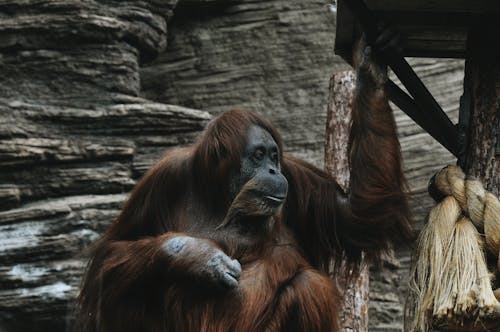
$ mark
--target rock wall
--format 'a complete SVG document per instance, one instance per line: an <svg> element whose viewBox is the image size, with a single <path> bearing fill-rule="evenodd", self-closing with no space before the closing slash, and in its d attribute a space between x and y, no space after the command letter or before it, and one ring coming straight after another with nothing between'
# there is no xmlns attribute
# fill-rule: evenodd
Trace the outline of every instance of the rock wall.
<svg viewBox="0 0 500 332"><path fill-rule="evenodd" d="M0 331L65 331L71 326L73 300L77 293L84 264L83 251L113 219L136 180L168 148L190 142L211 117L208 113L151 101L138 97L140 88L139 64L165 49L167 28L166 21L171 14L176 1L59 1L0 1L0 157Z"/></svg>
<svg viewBox="0 0 500 332"><path fill-rule="evenodd" d="M141 68L142 95L150 99L205 110L213 114L232 108L255 110L267 116L279 127L290 152L313 161L320 166L323 162L322 144L325 128L329 75L335 71L348 68L333 54L335 25L335 15L329 12L324 0L253 1L223 1L207 4L180 3L169 25L168 49L155 60Z"/></svg>
<svg viewBox="0 0 500 332"><path fill-rule="evenodd" d="M76 293L83 266L82 251L101 232L117 213L127 193L138 178L169 147L189 143L212 115L233 108L257 110L270 118L280 128L288 151L322 166L328 84L331 73L348 68L333 54L335 18L327 9L327 1L272 0L223 1L163 0L122 1L102 0L18 0L0 2L0 331L61 331L71 326L71 303ZM428 178L438 169L455 160L401 112L397 116L409 184L413 194L416 220L420 221L430 205L425 192ZM370 331L402 331L402 308L409 255L405 252L372 273L370 301ZM458 61L418 60L411 63L446 110L456 119L458 99L462 89L463 65Z"/></svg>

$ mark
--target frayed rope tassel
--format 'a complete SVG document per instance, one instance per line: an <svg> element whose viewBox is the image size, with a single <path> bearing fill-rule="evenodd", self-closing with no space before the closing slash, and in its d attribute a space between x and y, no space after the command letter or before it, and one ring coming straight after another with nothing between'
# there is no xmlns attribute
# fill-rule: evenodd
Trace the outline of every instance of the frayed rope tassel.
<svg viewBox="0 0 500 332"><path fill-rule="evenodd" d="M430 211L428 221L421 232L417 242L417 248L412 270L412 279L410 283L410 295L406 307L406 329L413 332L423 332L442 327L451 330L468 331L485 330L488 325L500 326L500 304L495 294L500 295L500 290L492 291L492 275L488 270L485 256L484 245L496 257L500 271L500 202L496 196L486 191L478 180L467 180L462 170L454 166L448 166L436 174L434 186L445 198ZM485 232L483 237L479 232Z"/></svg>

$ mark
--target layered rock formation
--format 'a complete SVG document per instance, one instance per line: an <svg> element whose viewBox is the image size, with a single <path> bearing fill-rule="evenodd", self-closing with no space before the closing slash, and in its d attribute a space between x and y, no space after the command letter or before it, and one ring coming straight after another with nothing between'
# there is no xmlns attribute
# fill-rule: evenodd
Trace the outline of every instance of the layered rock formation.
<svg viewBox="0 0 500 332"><path fill-rule="evenodd" d="M141 68L142 94L150 99L202 109L214 114L232 108L255 110L269 117L279 128L290 152L313 161L322 166L323 154L322 144L325 128L329 76L334 72L348 67L333 52L335 33L335 15L329 12L324 0L301 1L297 0L282 1L221 1L211 4L179 3L174 16L169 25L168 49L154 61Z"/></svg>
<svg viewBox="0 0 500 332"><path fill-rule="evenodd" d="M176 1L25 1L0 1L0 58L0 281L0 331L62 331L71 326L73 300L76 295L85 263L83 251L98 236L114 217L137 179L167 148L189 143L211 117L208 113L150 101L140 98L139 63L153 57L166 47L167 22Z"/></svg>

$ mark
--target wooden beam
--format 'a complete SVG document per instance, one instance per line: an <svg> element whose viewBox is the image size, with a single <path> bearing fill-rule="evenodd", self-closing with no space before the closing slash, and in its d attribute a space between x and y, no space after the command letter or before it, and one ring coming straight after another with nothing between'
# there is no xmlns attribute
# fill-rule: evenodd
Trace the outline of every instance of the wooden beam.
<svg viewBox="0 0 500 332"><path fill-rule="evenodd" d="M401 54L387 52L384 59L401 81L413 98L414 102L419 110L423 115L419 117L421 121L419 124L423 127L435 121L441 132L438 141L457 157L459 152L458 145L458 133L456 128L427 89ZM347 9L356 19L364 33L368 43L373 43L377 37L377 28L378 20L368 9L362 0L350 0L345 2L344 10ZM338 1L343 6L344 1Z"/></svg>

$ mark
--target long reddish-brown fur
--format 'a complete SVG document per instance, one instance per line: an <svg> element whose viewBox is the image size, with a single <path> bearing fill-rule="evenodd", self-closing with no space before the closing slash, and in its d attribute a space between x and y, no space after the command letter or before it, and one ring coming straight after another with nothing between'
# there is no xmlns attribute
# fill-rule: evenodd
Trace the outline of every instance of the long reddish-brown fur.
<svg viewBox="0 0 500 332"><path fill-rule="evenodd" d="M346 259L348 263L357 264L364 250L369 257L375 257L392 243L406 240L410 235L400 154L393 117L383 90L378 82L360 70L361 83L356 94L352 134L350 142L351 184L349 193L344 193L328 174L303 161L282 153L282 141L274 126L254 112L229 111L214 119L193 146L172 151L147 172L133 190L121 213L94 247L79 299L79 326L81 330L126 331L337 331L337 295L335 284L325 274L330 271L331 263ZM268 227L246 237L218 227L223 222L232 201L228 194L229 176L238 171L249 128L256 125L271 133L279 148L282 171L289 183L288 196L279 216L271 219ZM204 239L240 261L243 271L236 289L218 292L198 280L185 280L179 277L197 267L194 261L179 261L164 254L161 246L166 240L182 234Z"/></svg>

